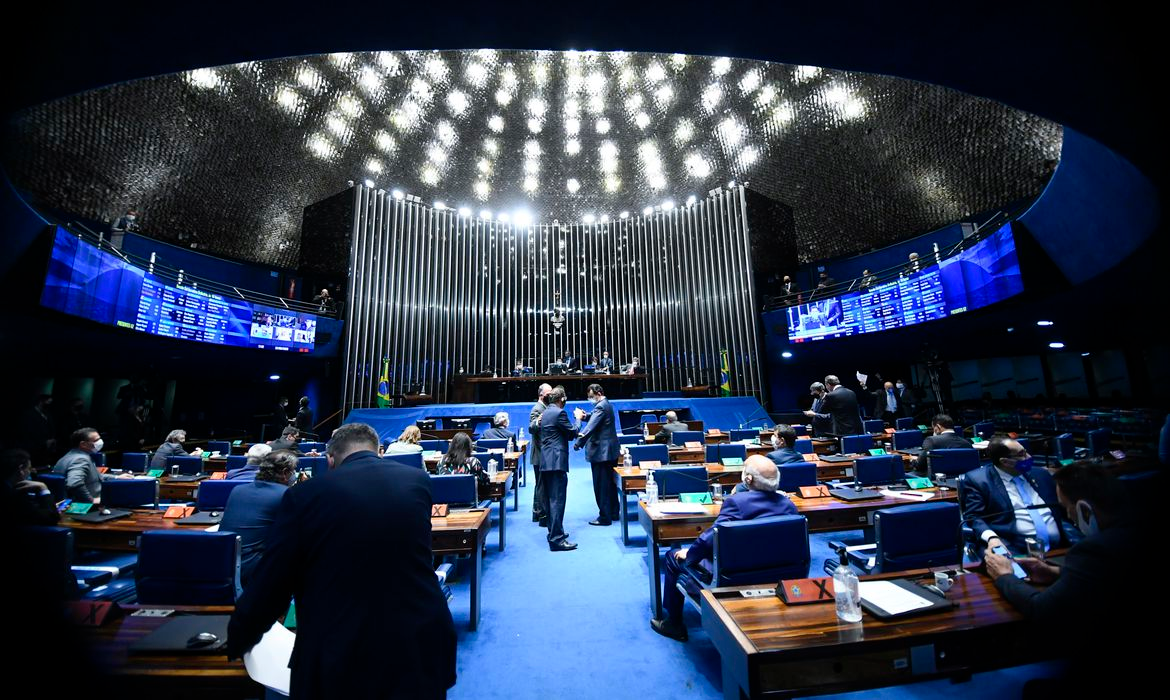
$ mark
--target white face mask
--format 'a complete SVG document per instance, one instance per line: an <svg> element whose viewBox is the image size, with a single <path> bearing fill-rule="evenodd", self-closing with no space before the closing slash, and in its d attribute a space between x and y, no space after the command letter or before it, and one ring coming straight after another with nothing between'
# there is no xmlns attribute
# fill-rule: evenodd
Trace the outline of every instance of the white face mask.
<svg viewBox="0 0 1170 700"><path fill-rule="evenodd" d="M771 441L771 443L774 449L780 449L781 445L780 439L777 436L773 435Z"/></svg>
<svg viewBox="0 0 1170 700"><path fill-rule="evenodd" d="M96 453L101 452L104 445L104 440L100 438L95 442L93 444L93 451Z"/></svg>
<svg viewBox="0 0 1170 700"><path fill-rule="evenodd" d="M1099 527L1091 505L1082 499L1075 506L1077 528L1087 537L1099 533Z"/></svg>
<svg viewBox="0 0 1170 700"><path fill-rule="evenodd" d="M900 383L895 385L898 390L901 390L905 388L905 385Z"/></svg>

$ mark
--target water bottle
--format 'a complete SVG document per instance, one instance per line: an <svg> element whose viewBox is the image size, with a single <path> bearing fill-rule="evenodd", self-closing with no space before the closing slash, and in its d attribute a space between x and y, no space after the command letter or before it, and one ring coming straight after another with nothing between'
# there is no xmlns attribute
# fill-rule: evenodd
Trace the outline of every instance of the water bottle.
<svg viewBox="0 0 1170 700"><path fill-rule="evenodd" d="M622 449L624 456L623 462L623 466L628 469L632 467L632 457L628 450L623 447Z"/></svg>
<svg viewBox="0 0 1170 700"><path fill-rule="evenodd" d="M515 444L515 438L509 438L507 451L510 453L514 453L516 451Z"/></svg>
<svg viewBox="0 0 1170 700"><path fill-rule="evenodd" d="M653 505L658 503L658 486L653 477L653 472L648 470L647 474L646 485L645 484L647 504Z"/></svg>
<svg viewBox="0 0 1170 700"><path fill-rule="evenodd" d="M497 473L497 464L498 464L496 459L491 459L488 463L488 476L494 478Z"/></svg>
<svg viewBox="0 0 1170 700"><path fill-rule="evenodd" d="M837 615L840 620L849 623L859 622L862 617L860 606L859 580L849 565L847 552L842 551L841 560L833 575L836 609Z"/></svg>

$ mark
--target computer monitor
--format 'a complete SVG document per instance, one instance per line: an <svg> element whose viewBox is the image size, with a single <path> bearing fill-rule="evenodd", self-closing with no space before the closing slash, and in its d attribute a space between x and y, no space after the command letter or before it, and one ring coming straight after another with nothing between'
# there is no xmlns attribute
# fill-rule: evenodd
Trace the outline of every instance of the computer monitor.
<svg viewBox="0 0 1170 700"><path fill-rule="evenodd" d="M548 365L546 373L550 375L565 375L567 366L562 362L553 362Z"/></svg>
<svg viewBox="0 0 1170 700"><path fill-rule="evenodd" d="M432 418L432 419L417 420L415 425L421 430L432 431L436 429L437 420Z"/></svg>
<svg viewBox="0 0 1170 700"><path fill-rule="evenodd" d="M458 430L464 430L472 428L472 418L449 418L445 420L449 429Z"/></svg>

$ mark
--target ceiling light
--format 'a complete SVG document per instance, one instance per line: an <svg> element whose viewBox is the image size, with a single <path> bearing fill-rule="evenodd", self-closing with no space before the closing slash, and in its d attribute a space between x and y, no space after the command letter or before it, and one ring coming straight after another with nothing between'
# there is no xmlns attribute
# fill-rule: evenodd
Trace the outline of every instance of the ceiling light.
<svg viewBox="0 0 1170 700"><path fill-rule="evenodd" d="M587 214L582 219L583 223L587 224L591 224L595 221L595 217L591 214Z"/></svg>
<svg viewBox="0 0 1170 700"><path fill-rule="evenodd" d="M600 221L602 224L607 223L608 223L609 219L609 215L603 215L600 217Z"/></svg>
<svg viewBox="0 0 1170 700"><path fill-rule="evenodd" d="M441 211L447 209L445 203L441 201L435 201L433 209Z"/></svg>
<svg viewBox="0 0 1170 700"><path fill-rule="evenodd" d="M1091 353L1089 352L1085 352L1081 353L1082 358L1083 357L1087 357L1091 355Z"/></svg>
<svg viewBox="0 0 1170 700"><path fill-rule="evenodd" d="M782 358L789 359L793 356L792 352L788 351L784 351L780 354Z"/></svg>
<svg viewBox="0 0 1170 700"><path fill-rule="evenodd" d="M510 221L510 215L506 212L499 212L497 215L497 220L503 223L506 223Z"/></svg>
<svg viewBox="0 0 1170 700"><path fill-rule="evenodd" d="M697 198L695 195L691 195L687 198L686 202L687 206L691 206L695 204L697 202Z"/></svg>
<svg viewBox="0 0 1170 700"><path fill-rule="evenodd" d="M1037 326L1047 327L1048 326L1053 326L1055 322L1048 320L1038 320L1036 323Z"/></svg>
<svg viewBox="0 0 1170 700"><path fill-rule="evenodd" d="M674 208L674 204L672 200L667 200L662 203L662 208L664 211L668 211Z"/></svg>
<svg viewBox="0 0 1170 700"><path fill-rule="evenodd" d="M580 186L579 181L575 178L570 178L567 182L567 188L570 193L575 193L579 190Z"/></svg>
<svg viewBox="0 0 1170 700"><path fill-rule="evenodd" d="M653 212L653 208L648 206L643 209L643 212L642 212L644 216L650 216Z"/></svg>
<svg viewBox="0 0 1170 700"><path fill-rule="evenodd" d="M1048 347L1054 349L1061 349L1065 347L1064 343L1059 341L1049 342Z"/></svg>
<svg viewBox="0 0 1170 700"><path fill-rule="evenodd" d="M531 225L532 221L532 215L528 212L524 210L519 210L513 216L513 222L519 227L527 227Z"/></svg>
<svg viewBox="0 0 1170 700"><path fill-rule="evenodd" d="M490 210L485 209L480 211L479 215L481 219L490 220L492 216L492 214Z"/></svg>
<svg viewBox="0 0 1170 700"><path fill-rule="evenodd" d="M466 218L471 216L472 211L469 207L463 206L458 209L458 213L460 217Z"/></svg>
<svg viewBox="0 0 1170 700"><path fill-rule="evenodd" d="M375 185L374 181L370 179L365 179L364 183L366 187L373 188Z"/></svg>
<svg viewBox="0 0 1170 700"><path fill-rule="evenodd" d="M273 374L268 377L270 381L276 381L280 379L280 375L277 374Z"/></svg>
<svg viewBox="0 0 1170 700"><path fill-rule="evenodd" d="M727 57L718 57L712 63L712 73L719 76L726 74L731 68L731 59Z"/></svg>
<svg viewBox="0 0 1170 700"><path fill-rule="evenodd" d="M405 196L403 192L397 188L392 191L392 197L397 200L402 200Z"/></svg>
<svg viewBox="0 0 1170 700"><path fill-rule="evenodd" d="M626 219L630 216L630 212L628 211L622 211L620 215L621 220L622 219Z"/></svg>

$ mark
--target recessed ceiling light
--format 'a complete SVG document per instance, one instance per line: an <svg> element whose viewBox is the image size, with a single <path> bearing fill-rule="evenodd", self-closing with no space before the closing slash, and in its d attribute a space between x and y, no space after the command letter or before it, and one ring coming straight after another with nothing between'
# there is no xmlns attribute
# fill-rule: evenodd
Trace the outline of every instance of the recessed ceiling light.
<svg viewBox="0 0 1170 700"><path fill-rule="evenodd" d="M1049 320L1038 320L1036 323L1037 326L1041 326L1043 327L1050 326L1054 325L1054 322Z"/></svg>
<svg viewBox="0 0 1170 700"><path fill-rule="evenodd" d="M1061 349L1065 347L1065 345L1063 342L1055 341L1049 343L1047 347L1054 349Z"/></svg>

